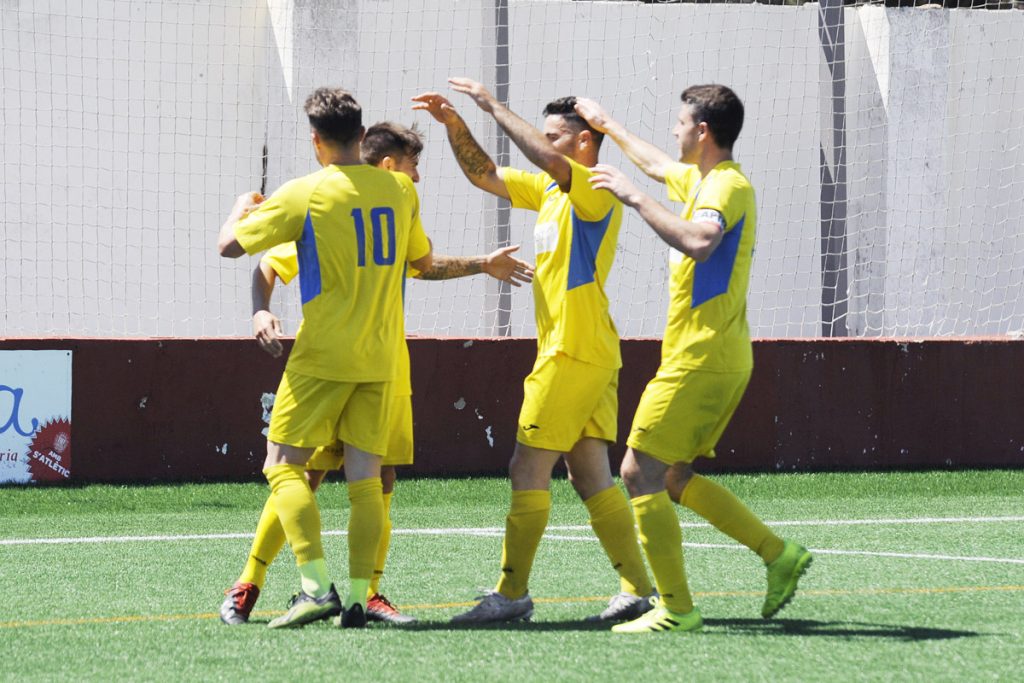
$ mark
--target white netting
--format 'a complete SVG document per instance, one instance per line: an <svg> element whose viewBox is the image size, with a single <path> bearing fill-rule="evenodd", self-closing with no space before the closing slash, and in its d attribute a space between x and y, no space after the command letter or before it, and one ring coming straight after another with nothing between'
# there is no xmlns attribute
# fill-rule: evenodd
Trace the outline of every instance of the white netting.
<svg viewBox="0 0 1024 683"><path fill-rule="evenodd" d="M505 94L513 110L539 125L544 103L565 94L591 95L640 136L668 150L680 90L696 82L726 82L744 98L748 117L735 151L759 192L759 232L749 302L751 329L756 336L1006 334L1024 328L1024 116L1024 11L859 8L829 13L815 4L790 7L523 0L390 2L379 0L133 0L0 2L0 224L4 266L0 336L248 335L250 260L224 261L214 253L217 230L238 192L276 185L315 168L301 105L311 88L328 83L351 88L364 107L364 121L419 122L427 134L420 188L425 224L439 252L460 255L488 252L509 237L532 260L532 214L505 209L463 179L440 126L410 109L409 97L426 89L445 90L448 75L472 76ZM449 335L534 334L529 288L506 292L483 276L447 282L414 282L408 286L408 332ZM664 324L666 249L632 212L627 214L609 288L614 318L623 336L658 336ZM457 94L454 99L481 143L499 160L503 146L494 123ZM299 314L295 292L278 291L277 306L294 332ZM602 158L640 178L609 140ZM530 167L513 147L510 164ZM662 198L662 189L642 179L645 188Z"/></svg>

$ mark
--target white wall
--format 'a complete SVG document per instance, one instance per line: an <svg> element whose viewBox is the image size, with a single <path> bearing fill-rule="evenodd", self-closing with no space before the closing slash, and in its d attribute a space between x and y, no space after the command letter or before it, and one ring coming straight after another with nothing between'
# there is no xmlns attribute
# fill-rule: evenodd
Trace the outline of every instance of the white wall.
<svg viewBox="0 0 1024 683"><path fill-rule="evenodd" d="M351 87L363 104L367 124L385 118L421 125L427 133L420 189L426 225L439 251L454 254L484 253L495 245L498 206L463 179L439 125L409 108L409 96L426 89L444 89L449 75L467 75L495 85L495 7L475 0L426 0L416 4L385 0L243 0L75 3L46 0L0 3L0 242L4 258L0 335L249 335L249 278L255 260L225 261L215 255L216 232L237 193L260 187L266 144L268 189L315 166L300 105L317 84ZM1024 327L1020 288L1024 254L1024 121L1024 13L866 8L847 11L850 332L858 335L1003 333ZM679 91L693 82L725 82L744 98L748 117L735 152L759 192L759 226L749 305L752 330L757 336L816 336L820 327L819 141L829 121L822 104L823 65L816 6L680 5L510 0L510 106L538 125L544 102L567 93L596 97L638 134L669 150ZM666 262L664 248L635 215L627 214L609 290L617 324L624 335L659 335L664 321ZM488 335L495 327L496 287L480 276L459 281L410 283L407 308L410 333ZM498 131L467 99L453 96L475 134L493 153ZM512 291L511 333L533 334L531 294L527 288ZM531 216L514 210L511 236L532 259ZM294 291L277 294L290 330L298 324ZM610 142L602 153L606 162L629 167ZM654 194L662 191L629 169ZM514 149L512 165L528 165Z"/></svg>

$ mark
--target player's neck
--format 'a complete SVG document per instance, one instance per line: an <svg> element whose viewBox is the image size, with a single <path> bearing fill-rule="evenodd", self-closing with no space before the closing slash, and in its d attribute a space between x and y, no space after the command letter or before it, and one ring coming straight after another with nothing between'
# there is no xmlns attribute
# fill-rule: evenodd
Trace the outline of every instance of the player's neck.
<svg viewBox="0 0 1024 683"><path fill-rule="evenodd" d="M710 147L703 150L698 166L702 177L706 177L714 167L723 162L733 160L732 156L731 149L724 149L716 147Z"/></svg>
<svg viewBox="0 0 1024 683"><path fill-rule="evenodd" d="M346 166L363 164L360 153L360 147L358 145L334 148L323 147L320 151L320 161L323 166L332 165Z"/></svg>

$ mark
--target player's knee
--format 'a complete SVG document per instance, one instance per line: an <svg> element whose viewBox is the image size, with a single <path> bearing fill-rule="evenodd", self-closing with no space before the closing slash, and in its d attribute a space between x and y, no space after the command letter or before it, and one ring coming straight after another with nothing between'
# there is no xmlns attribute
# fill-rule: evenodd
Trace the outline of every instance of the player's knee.
<svg viewBox="0 0 1024 683"><path fill-rule="evenodd" d="M397 477L396 472L396 468L393 466L383 466L381 469L381 479L384 494L393 493L395 482Z"/></svg>

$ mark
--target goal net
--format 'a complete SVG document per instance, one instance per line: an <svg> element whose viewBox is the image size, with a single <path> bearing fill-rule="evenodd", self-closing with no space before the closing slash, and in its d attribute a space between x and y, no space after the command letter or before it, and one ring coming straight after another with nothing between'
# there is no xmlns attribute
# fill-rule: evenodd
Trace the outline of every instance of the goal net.
<svg viewBox="0 0 1024 683"><path fill-rule="evenodd" d="M301 103L315 86L340 84L357 94L367 124L384 119L421 127L426 135L419 188L425 225L438 252L455 255L483 254L505 244L521 244L521 258L533 260L532 214L515 210L475 189L463 178L440 125L410 107L410 97L425 90L447 91L446 78L459 74L483 81L518 114L539 126L544 103L567 94L594 97L632 131L668 151L681 89L694 83L725 82L743 98L748 115L734 153L758 190L758 234L747 310L753 334L760 337L1009 335L1024 329L1024 11L822 5L701 4L546 0L423 0L414 4L384 0L103 0L0 1L0 246L3 250L1 336L248 336L252 259L225 260L215 254L217 231L239 192L273 188L316 167ZM481 275L443 282L411 282L407 288L407 330L422 335L534 335L531 289L511 288ZM622 336L659 336L665 321L668 250L633 212L627 212L608 289L613 316ZM499 165L531 166L468 99L451 94L470 128ZM601 155L667 204L663 188L645 179L608 140ZM275 308L293 333L301 313L295 286L275 292Z"/></svg>

